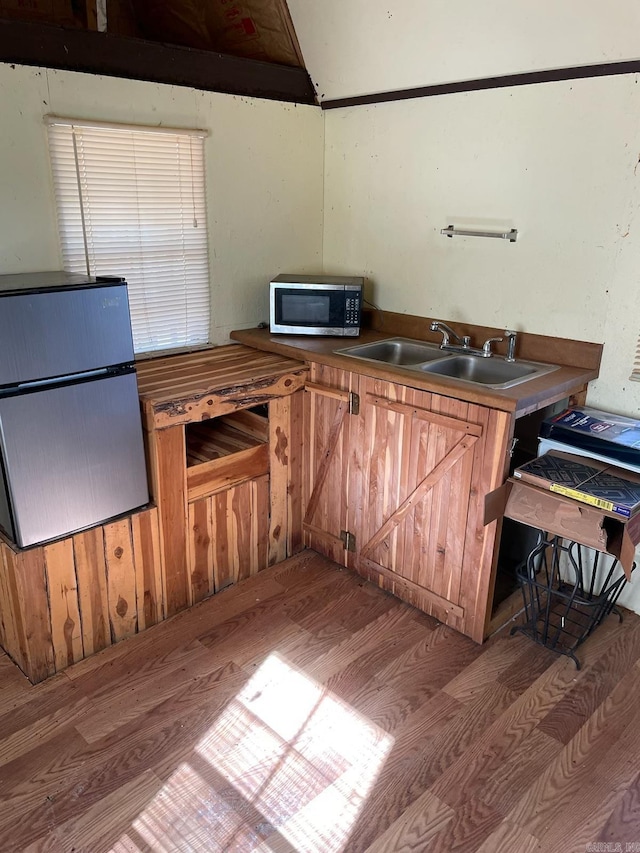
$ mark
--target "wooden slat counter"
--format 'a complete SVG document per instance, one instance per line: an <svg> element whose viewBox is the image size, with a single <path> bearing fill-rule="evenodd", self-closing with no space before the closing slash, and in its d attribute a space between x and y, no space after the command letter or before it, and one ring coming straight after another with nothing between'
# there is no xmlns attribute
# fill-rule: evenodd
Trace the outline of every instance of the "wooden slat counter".
<svg viewBox="0 0 640 853"><path fill-rule="evenodd" d="M304 385L305 365L280 354L263 352L247 346L234 344L197 352L137 362L139 396L141 400L145 426L148 430L164 428L220 416L237 409L268 402L280 396L287 396Z"/></svg>
<svg viewBox="0 0 640 853"><path fill-rule="evenodd" d="M138 362L138 379L149 464L150 489L159 510L165 614L170 615L298 551L302 546L301 500L302 392L307 372L305 365L286 357L235 344L203 351Z"/></svg>

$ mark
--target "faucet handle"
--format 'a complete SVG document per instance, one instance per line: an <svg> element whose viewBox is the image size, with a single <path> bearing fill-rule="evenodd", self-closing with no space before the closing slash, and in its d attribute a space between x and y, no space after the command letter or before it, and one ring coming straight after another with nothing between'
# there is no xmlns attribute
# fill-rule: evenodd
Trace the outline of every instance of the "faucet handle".
<svg viewBox="0 0 640 853"><path fill-rule="evenodd" d="M504 334L506 337L508 342L507 353L505 360L508 362L515 362L515 348L516 344L517 332L512 330L505 330Z"/></svg>
<svg viewBox="0 0 640 853"><path fill-rule="evenodd" d="M500 337L495 337L487 340L483 345L482 349L482 353L483 357L488 357L492 356L491 347L491 343L496 342L502 342L504 338Z"/></svg>

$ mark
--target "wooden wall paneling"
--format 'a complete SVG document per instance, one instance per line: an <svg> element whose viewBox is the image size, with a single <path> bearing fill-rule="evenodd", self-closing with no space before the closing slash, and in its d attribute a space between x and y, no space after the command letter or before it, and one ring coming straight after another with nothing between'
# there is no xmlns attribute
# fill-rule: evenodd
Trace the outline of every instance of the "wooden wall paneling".
<svg viewBox="0 0 640 853"><path fill-rule="evenodd" d="M426 505L430 498L428 493L423 499L415 505L404 527L405 549L404 576L416 584L420 576L429 534L428 525L429 514L426 509ZM428 440L431 426L429 422L414 418L407 419L411 426L410 441L406 455L408 462L407 482L411 483L413 478L419 472L428 470L426 461L427 455ZM419 393L412 390L407 399L407 403L415 403ZM430 397L426 402L422 394L421 402L430 404Z"/></svg>
<svg viewBox="0 0 640 853"><path fill-rule="evenodd" d="M414 418L405 416L397 419L397 429L402 432L399 438L401 451L394 463L394 469L395 491L397 495L396 507L400 507L407 496L407 487L411 480L411 473L416 470L411 467L411 459L412 437L415 427ZM412 543L404 534L406 527L411 526L416 505L412 503L406 510L406 518L400 523L395 525L390 535L390 539L394 563L403 567L403 574L409 570L411 547ZM397 391L398 398L405 403L413 397L413 390L404 386L398 386Z"/></svg>
<svg viewBox="0 0 640 853"><path fill-rule="evenodd" d="M438 439L437 464L434 473L441 468L445 468L434 490L434 501L437 508L430 546L431 558L429 588L445 601L460 605L461 585L464 568L463 563L469 504L474 498L470 491L473 462L476 445L482 430L476 427L475 435L469 422L468 404L438 395L432 395L432 409L449 420L451 426L441 429L435 424ZM464 608L459 606L457 610L447 609L447 624L461 631Z"/></svg>
<svg viewBox="0 0 640 853"><path fill-rule="evenodd" d="M192 603L198 602L214 592L212 518L211 520L212 502L211 498L204 498L189 504L189 563L191 598Z"/></svg>
<svg viewBox="0 0 640 853"><path fill-rule="evenodd" d="M396 430L403 418L390 408L368 405L368 394L363 402L366 409L365 420L370 423L367 445L370 462L368 483L365 487L365 499L368 503L366 531L361 531L359 547L361 555L371 559L387 568L394 565L390 542L386 535L381 536L379 542L374 541L376 532L381 531L398 505L398 477L394 475L394 467L402 451L402 429ZM374 382L375 395L386 398L395 393L395 389L386 382Z"/></svg>
<svg viewBox="0 0 640 853"><path fill-rule="evenodd" d="M406 563L403 532L414 504L410 497L412 491L407 491L410 476L408 459L411 445L412 417L389 412L388 423L392 435L396 438L397 452L391 454L389 462L391 481L389 492L391 501L385 510L385 517L390 523L388 543L392 565L399 566L404 575ZM388 389L388 397L402 402L406 401L408 390L405 386L399 385L395 387L391 385Z"/></svg>
<svg viewBox="0 0 640 853"><path fill-rule="evenodd" d="M22 616L17 598L17 590L15 582L15 568L16 554L2 542L0 542L0 592L2 631L2 645L5 650L25 673L27 669L26 634L22 621Z"/></svg>
<svg viewBox="0 0 640 853"><path fill-rule="evenodd" d="M449 578L445 576L448 540L450 535L449 526L449 513L453 509L450 505L451 463L457 464L460 459L469 449L469 445L461 444L467 436L464 432L455 428L461 425L459 419L452 427L440 428L435 421L432 431L437 446L435 458L436 466L430 472L428 476L432 483L433 503L433 514L430 519L431 531L428 567L428 581L423 577L420 582L446 601L452 601L445 592L449 586ZM431 409L437 415L444 415L447 399L433 393L431 400ZM464 528L458 534L464 536ZM447 624L451 624L451 619L447 618Z"/></svg>
<svg viewBox="0 0 640 853"><path fill-rule="evenodd" d="M442 524L446 522L446 494L444 494L443 483L439 481L430 492L430 513L427 519L428 528L430 534L428 555L419 579L420 585L435 590L441 588L441 577L443 570L445 542L441 541L446 530L442 531ZM430 430L428 463L428 472L434 471L446 454L448 441L451 434L434 423ZM440 396L432 393L431 402L431 407L434 412L439 413ZM456 433L457 438L462 437Z"/></svg>
<svg viewBox="0 0 640 853"><path fill-rule="evenodd" d="M466 610L462 630L479 643L483 639L485 616L492 606L488 600L497 523L484 526L484 495L502 481L502 473L506 458L506 430L511 419L509 415L479 406L469 405L470 417L482 424L483 432L476 449L471 478L471 491L481 499L470 503L465 538L464 573L461 591L461 602ZM477 623L477 611L481 612L481 627Z"/></svg>
<svg viewBox="0 0 640 853"><path fill-rule="evenodd" d="M458 629L462 630L465 607L461 601L467 566L465 555L469 506L480 503L471 488L476 446L485 428L470 416L468 403L368 378L363 384L365 447L363 463L362 514L357 536L359 552L356 568L365 576ZM471 574L471 582L475 584L475 564Z"/></svg>
<svg viewBox="0 0 640 853"><path fill-rule="evenodd" d="M475 502L471 490L471 479L475 454L475 446L481 435L465 433L464 427L470 428L468 404L451 398L440 398L442 412L456 419L461 429L453 432L450 441L455 443L448 452L451 457L461 448L465 448L455 465L448 472L443 479L443 489L447 496L447 511L441 519L440 533L444 544L443 571L440 583L433 590L449 601L460 603L463 573L466 565L464 561L467 521L470 504ZM450 621L451 625L459 630L463 625Z"/></svg>
<svg viewBox="0 0 640 853"><path fill-rule="evenodd" d="M482 417L486 417L486 428L477 448L471 488L480 499L471 503L466 536L465 564L474 574L466 576L462 591L463 601L469 601L469 606L465 605L465 617L464 632L478 643L483 641L486 626L490 620L492 604L492 590L495 577L497 554L495 547L498 524L497 520L484 526L484 495L496 488L503 482L508 464L508 443L513 431L513 422L509 414L496 410L477 407Z"/></svg>
<svg viewBox="0 0 640 853"><path fill-rule="evenodd" d="M347 464L348 481L347 528L359 538L363 529L363 517L369 510L369 501L368 496L364 494L363 475L366 454L365 443L365 424L362 398L366 391L367 377L351 374L351 390L360 397L359 415L349 416L349 441L346 460ZM361 543L356 538L356 552L346 552L346 564L350 569L359 572L358 549Z"/></svg>
<svg viewBox="0 0 640 853"><path fill-rule="evenodd" d="M126 518L107 525L104 528L109 613L112 641L116 642L137 632L137 623L136 582L130 519Z"/></svg>
<svg viewBox="0 0 640 853"><path fill-rule="evenodd" d="M424 503L425 508L424 527L426 536L424 556L418 568L418 574L416 579L422 585L428 585L435 582L437 554L438 532L433 525L433 519L438 517L440 510L440 496L438 490L430 490L426 496ZM443 445L443 432L436 423L431 423L428 428L427 439L426 471L433 471L441 457ZM432 395L432 406L436 395Z"/></svg>
<svg viewBox="0 0 640 853"><path fill-rule="evenodd" d="M251 482L252 497L252 562L251 571L252 575L266 568L269 564L270 508L270 478L266 475Z"/></svg>
<svg viewBox="0 0 640 853"><path fill-rule="evenodd" d="M188 606L190 595L189 591L187 557L187 534L188 515L186 495L186 451L184 426L179 425L155 431L150 434L154 462L152 467L156 477L154 493L159 512L161 550L163 571L163 588L166 616L170 616Z"/></svg>
<svg viewBox="0 0 640 853"><path fill-rule="evenodd" d="M235 581L245 580L250 576L252 564L251 555L251 548L252 514L255 508L252 504L252 495L251 482L246 482L234 488L229 496L231 500L231 517L232 523L231 527L232 533L229 550L233 554L234 574Z"/></svg>
<svg viewBox="0 0 640 853"><path fill-rule="evenodd" d="M489 532L493 537L494 544L491 565L491 572L487 592L487 604L483 636L487 638L509 622L513 617L522 610L523 602L522 595L519 589L515 590L494 608L495 591L504 518L500 516ZM516 421L511 418L504 439L502 477L501 482L505 481L509 476L511 464L511 455L508 449L512 447L516 428Z"/></svg>
<svg viewBox="0 0 640 853"><path fill-rule="evenodd" d="M348 557L340 537L341 531L347 529L347 512L348 478L343 475L350 450L350 421L355 417L348 413L349 391L357 392L357 376L347 371L312 364L311 382L307 386L305 393L304 433L307 438L304 445L304 519L305 543L310 547L346 566Z"/></svg>
<svg viewBox="0 0 640 853"><path fill-rule="evenodd" d="M56 672L84 658L83 637L78 596L78 586L74 557L73 538L68 538L46 545L43 550L48 588L52 638Z"/></svg>
<svg viewBox="0 0 640 853"><path fill-rule="evenodd" d="M270 530L269 509L269 476L265 475L208 498L210 513L213 571L213 587L216 592L251 576L267 567L269 560L269 534Z"/></svg>
<svg viewBox="0 0 640 853"><path fill-rule="evenodd" d="M267 443L269 439L268 419L261 415L248 409L242 409L222 417L223 421L245 435L252 437L263 443Z"/></svg>
<svg viewBox="0 0 640 853"><path fill-rule="evenodd" d="M106 571L103 528L100 526L73 536L74 556L78 589L78 601L81 619L84 656L89 656L111 644Z"/></svg>
<svg viewBox="0 0 640 853"><path fill-rule="evenodd" d="M231 510L229 499L231 489L217 494L208 499L211 503L212 538L213 542L213 557L214 589L216 593L235 583L233 571L232 555L230 550L232 527Z"/></svg>
<svg viewBox="0 0 640 853"><path fill-rule="evenodd" d="M16 554L9 552L9 563L14 569L8 573L10 591L17 620L18 639L25 665L24 672L34 684L55 673L55 660L52 640L50 616L44 557L42 548L32 548Z"/></svg>
<svg viewBox="0 0 640 853"><path fill-rule="evenodd" d="M285 559L288 555L289 509L288 488L290 457L293 449L291 439L291 396L273 401L269 404L269 463L271 516L269 531L269 565L273 565Z"/></svg>
<svg viewBox="0 0 640 853"><path fill-rule="evenodd" d="M302 527L303 505L302 493L303 489L303 464L304 428L303 423L304 391L300 390L288 398L290 402L290 414L289 429L290 441L287 494L288 507L287 512L288 519L287 542L288 556L294 555L304 548Z"/></svg>
<svg viewBox="0 0 640 853"><path fill-rule="evenodd" d="M324 488L318 507L316 518L320 521L326 518L333 519L333 527L328 528L339 536L342 528L350 533L348 519L348 478L344 476L347 469L350 429L352 417L349 413L348 396L346 401L340 404L344 409L342 416L342 422L331 457L327 457L328 466ZM341 564L348 565L349 560L349 553L342 544ZM340 387L350 387L350 377L347 373L340 380ZM327 416L332 411L328 405ZM327 403L325 398L323 405Z"/></svg>
<svg viewBox="0 0 640 853"><path fill-rule="evenodd" d="M162 621L165 617L158 511L155 507L135 514L131 516L136 583L136 604L139 632L144 630Z"/></svg>
<svg viewBox="0 0 640 853"><path fill-rule="evenodd" d="M7 570L5 565L4 550L3 543L0 542L0 645L3 649L7 650L12 643L8 638L11 634L13 626L12 610L9 605L8 597L6 589L6 578Z"/></svg>
<svg viewBox="0 0 640 853"><path fill-rule="evenodd" d="M157 503L157 495L156 493L158 480L157 461L153 436L153 431L147 428L145 418L148 414L143 406L142 412L143 420L143 440L147 473L147 477L150 499Z"/></svg>
<svg viewBox="0 0 640 853"><path fill-rule="evenodd" d="M384 493L386 478L385 464L386 444L386 411L373 406L365 418L366 444L366 479L363 487L367 502L367 507L364 517L364 526L359 536L361 540L360 549L369 541L373 531L380 529L384 522ZM376 392L380 392L380 383L373 382L373 387Z"/></svg>
<svg viewBox="0 0 640 853"><path fill-rule="evenodd" d="M360 526L356 531L359 561L370 559L387 567L394 565L397 548L397 540L390 528L391 537L382 536L377 544L371 539L384 526L399 503L400 476L397 465L402 465L403 418L390 406L384 407L371 404L372 400L395 399L404 390L379 380L368 379L361 381L361 417L364 421L365 450L363 469L362 495L363 509Z"/></svg>

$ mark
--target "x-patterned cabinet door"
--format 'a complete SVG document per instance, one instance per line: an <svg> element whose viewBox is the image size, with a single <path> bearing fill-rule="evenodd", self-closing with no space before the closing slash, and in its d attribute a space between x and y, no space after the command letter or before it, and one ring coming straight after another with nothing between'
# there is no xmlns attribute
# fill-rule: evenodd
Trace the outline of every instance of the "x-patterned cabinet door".
<svg viewBox="0 0 640 853"><path fill-rule="evenodd" d="M357 374L313 363L305 390L304 424L305 445L303 487L304 518L303 523L305 544L343 565L352 567L355 559L353 533L353 511L360 498L360 473L354 462L361 437L362 421L358 414L358 391L360 378Z"/></svg>
<svg viewBox="0 0 640 853"><path fill-rule="evenodd" d="M365 498L356 525L357 567L360 572L449 625L481 641L489 592L496 524L484 526L484 495L502 481L508 417L489 408L395 384L367 378L361 384L361 410L363 414L362 491Z"/></svg>

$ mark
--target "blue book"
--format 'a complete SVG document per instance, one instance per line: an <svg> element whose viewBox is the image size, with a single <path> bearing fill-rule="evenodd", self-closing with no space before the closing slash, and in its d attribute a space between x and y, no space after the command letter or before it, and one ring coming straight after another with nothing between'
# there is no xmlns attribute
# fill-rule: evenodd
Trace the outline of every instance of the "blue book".
<svg viewBox="0 0 640 853"><path fill-rule="evenodd" d="M640 466L640 421L630 418L587 407L581 407L567 410L544 421L541 427L541 437L553 439L573 446L623 463Z"/></svg>

